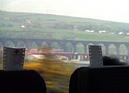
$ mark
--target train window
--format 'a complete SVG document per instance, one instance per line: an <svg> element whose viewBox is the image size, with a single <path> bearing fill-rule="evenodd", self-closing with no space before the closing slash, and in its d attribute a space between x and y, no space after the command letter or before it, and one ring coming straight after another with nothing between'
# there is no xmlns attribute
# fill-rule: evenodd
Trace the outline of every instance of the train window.
<svg viewBox="0 0 129 93"><path fill-rule="evenodd" d="M68 89L69 79L71 74L76 68L89 65L89 54L88 45L98 45L102 46L102 55L110 56L119 58L123 62L128 62L129 60L129 16L128 7L129 0L0 0L0 69L2 69L2 47L9 47L26 48L25 56L24 69L33 69L39 71L46 81L48 93L68 93Z"/></svg>

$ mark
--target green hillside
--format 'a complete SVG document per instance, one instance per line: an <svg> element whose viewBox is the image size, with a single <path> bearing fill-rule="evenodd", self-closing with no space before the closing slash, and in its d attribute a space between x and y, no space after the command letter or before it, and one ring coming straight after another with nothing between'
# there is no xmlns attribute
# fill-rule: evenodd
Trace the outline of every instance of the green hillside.
<svg viewBox="0 0 129 93"><path fill-rule="evenodd" d="M118 41L129 41L129 35L128 37L129 31L129 23L122 23L107 21L93 19L83 18L72 17L55 15L45 14L24 13L9 12L5 12L1 11L0 14L0 37L20 38L39 38L58 39L65 39L84 40L99 40Z"/></svg>

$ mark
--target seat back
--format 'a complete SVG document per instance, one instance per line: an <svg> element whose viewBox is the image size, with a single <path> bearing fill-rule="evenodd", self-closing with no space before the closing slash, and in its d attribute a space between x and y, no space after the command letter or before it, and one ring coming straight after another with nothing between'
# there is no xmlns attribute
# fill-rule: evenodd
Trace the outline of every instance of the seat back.
<svg viewBox="0 0 129 93"><path fill-rule="evenodd" d="M71 76L70 80L69 89L69 93L129 93L129 67L124 67L126 66L120 67L116 66L118 67L106 67L96 68L86 67L82 67L76 70L75 71Z"/></svg>
<svg viewBox="0 0 129 93"><path fill-rule="evenodd" d="M43 79L37 72L30 70L31 71L27 71L23 70L25 71L0 71L0 92L3 93L46 93L46 87L45 83Z"/></svg>

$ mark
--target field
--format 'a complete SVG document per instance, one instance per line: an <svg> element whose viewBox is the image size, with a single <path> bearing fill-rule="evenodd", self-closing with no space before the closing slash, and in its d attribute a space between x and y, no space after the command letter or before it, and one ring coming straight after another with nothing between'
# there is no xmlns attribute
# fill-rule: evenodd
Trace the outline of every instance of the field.
<svg viewBox="0 0 129 93"><path fill-rule="evenodd" d="M102 41L100 40L107 41L129 41L129 35L128 37L129 31L129 23L125 23L115 22L100 20L86 18L82 18L63 16L47 14L42 14L26 13L22 13L10 12L0 11L0 20L1 18L0 25L0 38L30 38L43 39L41 38L50 39L56 39L83 40L95 40ZM102 31L107 31L105 32L99 33ZM90 31L92 32L87 32Z"/></svg>

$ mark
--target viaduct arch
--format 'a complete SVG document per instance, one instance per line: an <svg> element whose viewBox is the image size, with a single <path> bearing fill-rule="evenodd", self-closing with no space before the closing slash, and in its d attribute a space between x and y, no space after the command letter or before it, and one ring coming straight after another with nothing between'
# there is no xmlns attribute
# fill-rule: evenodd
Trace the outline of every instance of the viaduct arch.
<svg viewBox="0 0 129 93"><path fill-rule="evenodd" d="M53 48L59 48L63 50L64 51L66 51L73 52L73 53L78 51L78 47L81 46L81 48L83 48L81 52L86 53L88 53L88 45L94 44L97 45L101 45L102 47L102 48L104 55L109 55L111 51L112 52L114 52L112 53L119 55L117 56L122 55L129 55L129 42L115 42L111 41L113 42L107 41L91 41L75 40L58 40L54 39L56 40L52 39L23 39L7 38L0 38L0 44L1 48L2 46L11 47L9 46L14 47L19 47L32 48L43 47L41 46L46 45Z"/></svg>

